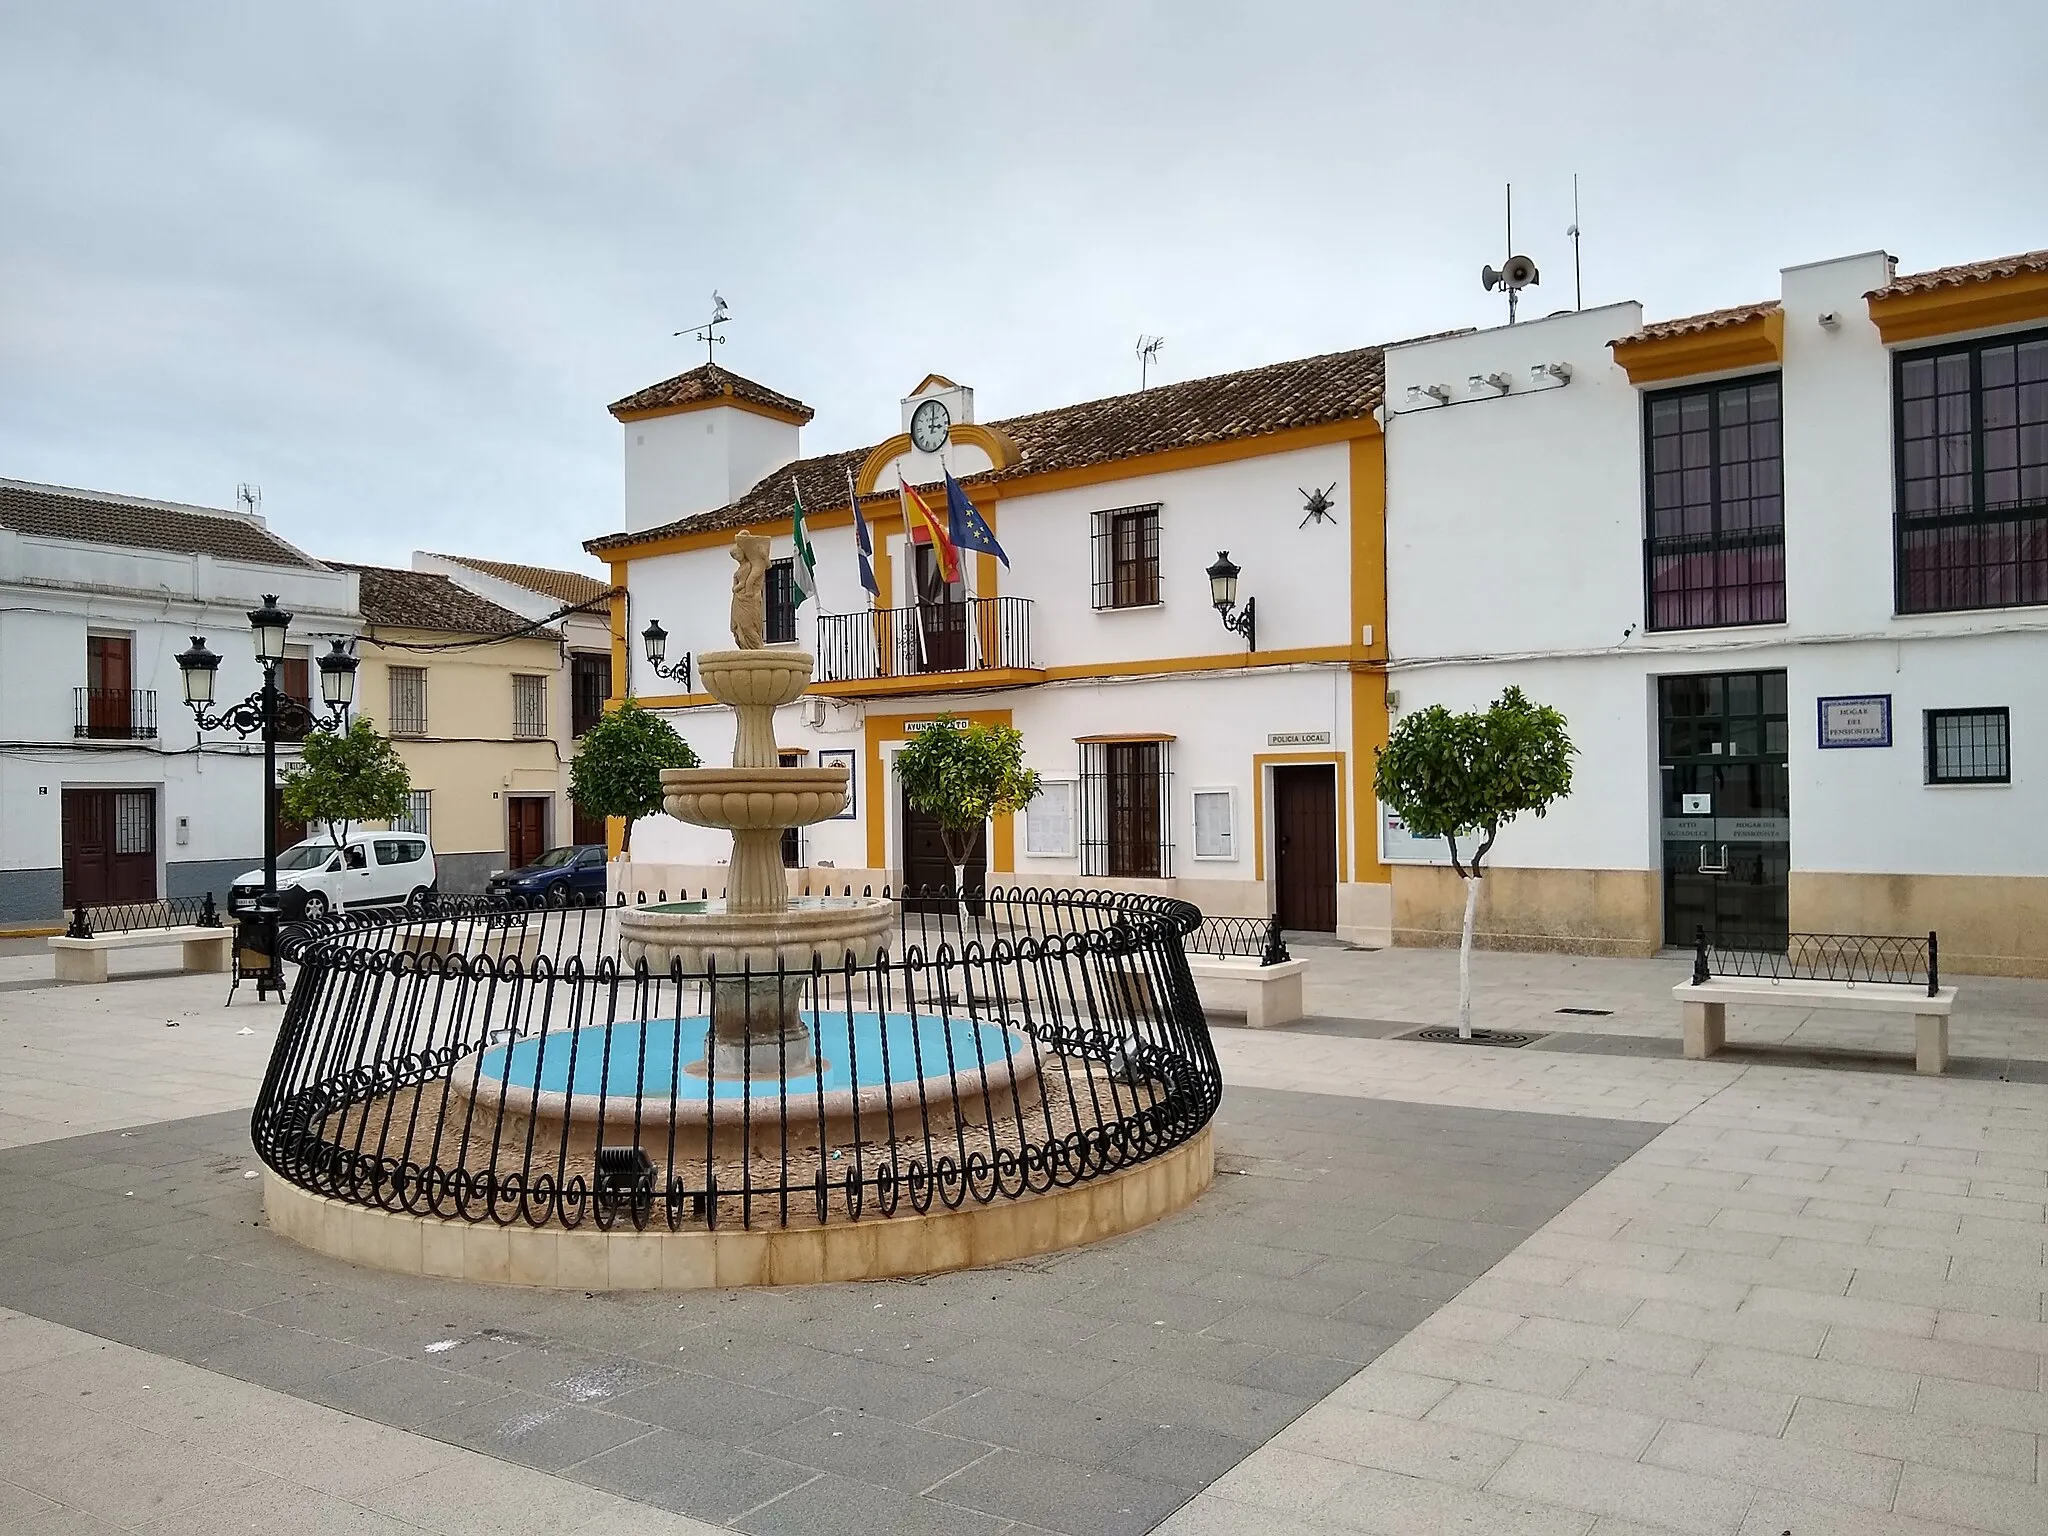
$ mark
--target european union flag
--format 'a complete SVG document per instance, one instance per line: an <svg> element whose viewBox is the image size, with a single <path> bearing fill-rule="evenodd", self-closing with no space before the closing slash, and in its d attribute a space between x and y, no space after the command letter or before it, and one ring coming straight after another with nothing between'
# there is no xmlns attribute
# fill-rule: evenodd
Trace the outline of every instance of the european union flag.
<svg viewBox="0 0 2048 1536"><path fill-rule="evenodd" d="M1010 563L1002 547L957 480L946 470L944 476L948 511L949 537L958 550L971 550L996 556L1007 569Z"/></svg>

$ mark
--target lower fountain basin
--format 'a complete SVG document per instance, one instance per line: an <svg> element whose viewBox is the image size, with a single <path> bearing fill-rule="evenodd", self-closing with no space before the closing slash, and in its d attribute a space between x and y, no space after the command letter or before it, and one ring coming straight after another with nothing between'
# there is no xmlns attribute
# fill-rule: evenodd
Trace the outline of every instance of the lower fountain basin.
<svg viewBox="0 0 2048 1536"><path fill-rule="evenodd" d="M725 901L677 902L621 910L618 916L621 965L630 968L643 959L652 971L667 972L678 960L686 973L701 974L712 969L723 975L749 970L758 975L783 971L808 976L815 967L829 971L870 961L899 924L897 904L879 897L792 897L786 912L730 912Z"/></svg>

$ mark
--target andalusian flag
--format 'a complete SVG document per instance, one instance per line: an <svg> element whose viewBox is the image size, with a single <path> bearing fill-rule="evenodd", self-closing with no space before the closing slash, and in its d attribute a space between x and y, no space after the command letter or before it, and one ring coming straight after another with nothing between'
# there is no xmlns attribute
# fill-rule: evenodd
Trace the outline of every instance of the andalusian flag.
<svg viewBox="0 0 2048 1536"><path fill-rule="evenodd" d="M795 594L794 605L799 606L807 599L815 600L817 593L814 555L807 537L800 491L796 478L792 475L793 513L793 552L792 571Z"/></svg>
<svg viewBox="0 0 2048 1536"><path fill-rule="evenodd" d="M918 492L903 479L899 469L899 494L906 526L914 534L920 530L933 548L942 577L949 585L961 582L961 568L957 551L944 522Z"/></svg>

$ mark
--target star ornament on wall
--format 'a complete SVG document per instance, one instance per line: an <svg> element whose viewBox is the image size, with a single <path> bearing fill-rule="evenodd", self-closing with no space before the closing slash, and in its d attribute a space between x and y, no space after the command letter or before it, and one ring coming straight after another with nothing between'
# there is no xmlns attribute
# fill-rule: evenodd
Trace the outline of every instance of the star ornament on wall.
<svg viewBox="0 0 2048 1536"><path fill-rule="evenodd" d="M1334 481L1330 487L1311 490L1298 488L1299 493L1303 496L1306 514L1299 526L1305 528L1310 522L1327 521L1334 524L1336 520L1332 514L1334 504L1330 497L1336 486Z"/></svg>

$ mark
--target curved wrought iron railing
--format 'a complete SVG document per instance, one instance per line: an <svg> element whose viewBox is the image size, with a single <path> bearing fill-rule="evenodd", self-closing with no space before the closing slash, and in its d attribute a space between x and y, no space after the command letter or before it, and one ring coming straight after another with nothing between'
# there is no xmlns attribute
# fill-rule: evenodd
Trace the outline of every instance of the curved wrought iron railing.
<svg viewBox="0 0 2048 1536"><path fill-rule="evenodd" d="M1692 984L1703 985L1717 977L1832 981L1852 985L1899 985L1923 987L1931 997L1940 991L1938 935L1862 935L1795 932L1781 938L1722 930L1710 936L1703 926L1697 926Z"/></svg>
<svg viewBox="0 0 2048 1536"><path fill-rule="evenodd" d="M898 898L892 946L867 963L722 973L617 963L620 907L443 897L405 911L348 912L287 930L282 949L299 970L251 1124L258 1155L285 1180L328 1197L396 1212L504 1224L687 1229L836 1222L1022 1197L1113 1173L1181 1146L1209 1122L1222 1096L1219 1070L1182 946L1202 915L1186 902L1129 893L987 889L959 905ZM785 1070L727 1072L688 1030L708 1014L715 985L796 986L817 1049Z"/></svg>

